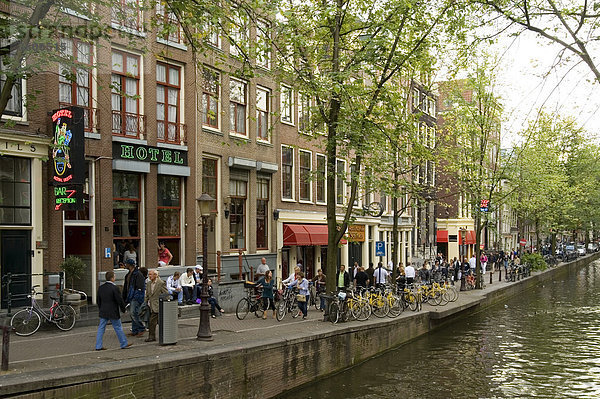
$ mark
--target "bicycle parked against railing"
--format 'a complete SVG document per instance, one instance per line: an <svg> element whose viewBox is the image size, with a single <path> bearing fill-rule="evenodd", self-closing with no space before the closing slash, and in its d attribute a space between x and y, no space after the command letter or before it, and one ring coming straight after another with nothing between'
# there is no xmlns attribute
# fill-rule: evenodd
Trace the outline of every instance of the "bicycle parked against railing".
<svg viewBox="0 0 600 399"><path fill-rule="evenodd" d="M55 324L60 330L67 331L72 329L75 324L76 315L75 311L70 305L60 304L57 298L51 297L52 301L52 305L47 312L39 306L35 298L36 294L37 295L42 293L34 291L39 285L32 286L31 294L26 297L31 298L31 305L15 313L11 320L11 326L17 335L22 336L28 336L34 334L40 327L42 318L46 321Z"/></svg>
<svg viewBox="0 0 600 399"><path fill-rule="evenodd" d="M263 300L262 302L261 294L262 290L254 283L246 281L244 283L244 287L246 290L246 297L243 297L238 303L236 307L236 316L239 320L243 320L247 316L249 312L254 312L256 317L261 317L264 311Z"/></svg>

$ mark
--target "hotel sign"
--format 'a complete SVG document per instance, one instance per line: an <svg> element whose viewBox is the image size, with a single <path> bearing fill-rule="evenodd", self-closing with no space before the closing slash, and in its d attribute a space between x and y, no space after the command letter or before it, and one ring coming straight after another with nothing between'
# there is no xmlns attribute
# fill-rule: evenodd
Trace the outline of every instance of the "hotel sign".
<svg viewBox="0 0 600 399"><path fill-rule="evenodd" d="M126 143L120 142L113 142L113 159L118 159L159 164L163 164L184 166L188 165L187 151L167 148L149 146L141 144Z"/></svg>

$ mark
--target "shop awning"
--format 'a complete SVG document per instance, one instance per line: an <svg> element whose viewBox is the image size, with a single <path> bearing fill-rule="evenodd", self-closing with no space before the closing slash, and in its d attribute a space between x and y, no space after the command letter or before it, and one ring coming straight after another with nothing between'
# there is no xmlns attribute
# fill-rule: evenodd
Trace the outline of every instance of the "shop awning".
<svg viewBox="0 0 600 399"><path fill-rule="evenodd" d="M465 236L465 241L463 244L461 234L459 234L459 245L464 245L462 244L471 245L476 244L476 235L475 231L471 230L467 230Z"/></svg>
<svg viewBox="0 0 600 399"><path fill-rule="evenodd" d="M439 243L447 243L448 241L448 231L446 230L438 230L437 233L437 240L435 240Z"/></svg>
<svg viewBox="0 0 600 399"><path fill-rule="evenodd" d="M328 229L327 225L317 224L283 224L283 232L284 246L313 246L317 245L324 246L328 245ZM340 244L346 244L348 240L342 239Z"/></svg>

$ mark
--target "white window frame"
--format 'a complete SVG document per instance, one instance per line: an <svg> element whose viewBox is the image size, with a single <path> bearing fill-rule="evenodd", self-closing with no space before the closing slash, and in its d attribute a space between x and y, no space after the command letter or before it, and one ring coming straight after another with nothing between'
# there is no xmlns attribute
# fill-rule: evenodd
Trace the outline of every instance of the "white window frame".
<svg viewBox="0 0 600 399"><path fill-rule="evenodd" d="M256 127L257 125L256 133L257 133L256 137L257 141L265 143L271 143L271 136L270 132L271 124L271 116L272 98L272 94L271 90L265 87L257 85L256 90ZM259 90L265 92L267 97L266 103L267 109L266 108L267 118L267 138L265 139L258 137L259 116L258 112L262 111L264 112L265 110L260 109L258 105L258 94Z"/></svg>
<svg viewBox="0 0 600 399"><path fill-rule="evenodd" d="M281 200L284 202L296 202L295 197L295 152L293 146L281 144L281 167L282 171L281 176ZM284 197L283 190L284 184L283 186L284 179L283 181L284 176L283 169L283 148L287 148L291 149L292 153L291 184L291 198Z"/></svg>
<svg viewBox="0 0 600 399"><path fill-rule="evenodd" d="M327 158L325 154L317 153L315 153L316 161L315 167L316 169L318 165L318 158L321 157L325 160L324 166L325 166L323 181L324 191L323 189L324 195L324 200L320 201L318 198L317 192L317 188L315 186L315 203L321 205L326 205L327 201Z"/></svg>
<svg viewBox="0 0 600 399"><path fill-rule="evenodd" d="M249 111L249 103L248 99L249 83L250 82L239 79L230 78L229 89L229 105L228 110L230 114L231 112L231 107L232 99L231 94L232 82L236 82L242 84L244 87L244 97L245 113L244 117L245 123L245 134L236 131L232 129L231 122L231 114L229 116L230 125L229 128L229 135L245 139L249 139L249 117L248 119Z"/></svg>
<svg viewBox="0 0 600 399"><path fill-rule="evenodd" d="M298 152L299 157L298 159L299 181L298 179L299 187L299 202L304 203L313 203L313 182L311 179L311 175L313 171L312 166L313 168L312 162L313 160L312 151L303 149L299 149ZM309 179L308 183L309 189L309 194L308 199L301 199L301 183L300 179L302 178L301 167L301 163L300 159L301 159L300 153L304 153L309 155Z"/></svg>
<svg viewBox="0 0 600 399"><path fill-rule="evenodd" d="M237 57L242 56L242 54L238 48L239 45L247 55L247 51L249 43L249 31L248 16L240 14L246 12L238 8L237 8L233 10L232 21L230 31L230 36L232 40L230 42L230 50L229 48L230 55Z"/></svg>
<svg viewBox="0 0 600 399"><path fill-rule="evenodd" d="M347 173L346 170L346 160L336 158L336 206L342 206L346 204L347 202L347 186L345 177ZM338 187L338 179L342 179L342 186L343 196L342 203L338 203L338 194L339 196ZM338 164L340 162L342 162L344 166L343 177L339 177Z"/></svg>
<svg viewBox="0 0 600 399"><path fill-rule="evenodd" d="M271 68L271 63L272 53L270 49L269 42L270 37L271 33L271 25L267 21L259 19L256 24L256 42L257 46L256 51L256 62L257 66L265 69L270 70ZM266 58L265 62L259 62L259 53L264 54ZM265 47L265 49L260 49L261 45ZM264 53L266 48L266 54Z"/></svg>
<svg viewBox="0 0 600 399"><path fill-rule="evenodd" d="M294 126L294 90L289 86L281 84L280 89L280 122L289 125ZM290 116L289 114L290 120L284 119L284 109L288 109ZM286 104L284 98L284 92L289 94L289 104Z"/></svg>
<svg viewBox="0 0 600 399"><path fill-rule="evenodd" d="M206 65L202 65L202 76L205 69L209 70L217 75L217 103L218 107L216 115L217 127L212 126L205 124L204 120L205 116L206 105L204 102L204 76L202 81L201 94L202 98L200 100L202 108L201 124L202 128L214 132L221 133L222 122L221 118L222 110L222 75L220 71L210 67Z"/></svg>

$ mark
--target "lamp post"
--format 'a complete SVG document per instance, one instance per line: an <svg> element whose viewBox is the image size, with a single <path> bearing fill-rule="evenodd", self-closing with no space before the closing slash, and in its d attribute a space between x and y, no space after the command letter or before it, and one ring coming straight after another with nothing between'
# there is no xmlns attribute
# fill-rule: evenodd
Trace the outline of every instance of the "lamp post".
<svg viewBox="0 0 600 399"><path fill-rule="evenodd" d="M199 326L197 334L197 340L203 340L207 341L212 340L212 334L210 326L210 307L208 301L208 258L207 241L208 221L215 199L205 192L198 199L200 206L200 212L202 220L202 245L203 267L203 281L201 293L200 318Z"/></svg>

